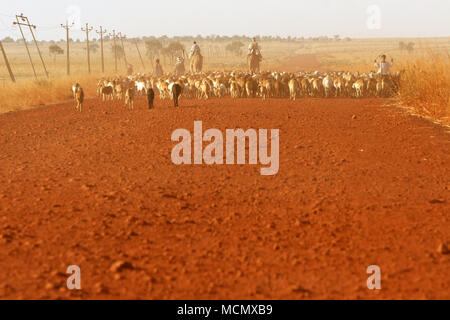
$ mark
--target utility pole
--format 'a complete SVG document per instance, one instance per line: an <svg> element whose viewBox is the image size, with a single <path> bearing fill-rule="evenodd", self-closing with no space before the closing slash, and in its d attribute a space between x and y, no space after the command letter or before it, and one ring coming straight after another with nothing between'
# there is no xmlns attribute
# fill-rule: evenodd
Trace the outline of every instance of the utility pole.
<svg viewBox="0 0 450 320"><path fill-rule="evenodd" d="M0 40L0 49L2 52L6 66L10 75L12 82L15 82L15 78L11 68L9 62L7 58L7 56L2 43Z"/></svg>
<svg viewBox="0 0 450 320"><path fill-rule="evenodd" d="M73 22L70 26L67 20L66 22L66 25L61 24L61 27L65 29L66 31L66 38L67 46L66 50L67 60L67 74L69 77L70 73L70 43L69 30L73 25L74 27L74 23Z"/></svg>
<svg viewBox="0 0 450 320"><path fill-rule="evenodd" d="M111 35L111 32L109 35L113 37L114 52L115 60L115 71L117 74L118 70L117 57L117 53L116 36L116 32L114 29Z"/></svg>
<svg viewBox="0 0 450 320"><path fill-rule="evenodd" d="M126 57L125 46L124 48L123 38L127 39L126 38L126 35L122 35L122 33L117 34L119 35L122 47L123 48L124 60L126 67L127 69L128 65L128 62Z"/></svg>
<svg viewBox="0 0 450 320"><path fill-rule="evenodd" d="M85 29L81 28L81 31L85 31L86 33L86 37L87 53L88 65L88 69L89 75L91 72L90 55L89 37L89 31L90 33L93 29L93 27L90 27L89 29L89 25L90 24L86 23L86 27Z"/></svg>
<svg viewBox="0 0 450 320"><path fill-rule="evenodd" d="M42 63L43 68L48 79L49 76L49 74L48 72L44 61L40 50L35 36L33 30L34 29L36 29L36 26L31 24L30 23L29 19L23 15L23 12L20 16L16 16L17 22L17 24L24 26L28 26L29 28L34 42L41 61ZM22 21L26 23L20 23L18 19L19 18L21 18Z"/></svg>
<svg viewBox="0 0 450 320"><path fill-rule="evenodd" d="M16 22L13 22L14 25L18 25L21 35L25 45L30 62L30 63L32 67L35 78L37 81L37 76L33 61L32 60L31 55L29 50L28 45L26 40L21 26L24 25L19 22L19 17L17 14L16 16ZM22 20L23 22L27 21L23 18L23 14L20 15L22 16L20 16Z"/></svg>
<svg viewBox="0 0 450 320"><path fill-rule="evenodd" d="M105 71L104 62L104 51L103 36L107 31L105 28L104 30L102 26L100 26L100 31L95 30L97 34L100 34L101 44L101 55L102 69L102 73L106 72Z"/></svg>
<svg viewBox="0 0 450 320"><path fill-rule="evenodd" d="M28 18L26 17L24 17L26 20L33 38L35 45L42 63L44 70L46 74L47 78L49 78L49 74L48 72L44 61L40 50L36 39L33 30L33 28L36 29L36 27L35 25L31 25ZM23 14L22 15L23 17Z"/></svg>
<svg viewBox="0 0 450 320"><path fill-rule="evenodd" d="M141 54L138 44L138 40L135 40L135 44L140 58L142 65L144 69L144 72L146 68L144 62L144 61Z"/></svg>

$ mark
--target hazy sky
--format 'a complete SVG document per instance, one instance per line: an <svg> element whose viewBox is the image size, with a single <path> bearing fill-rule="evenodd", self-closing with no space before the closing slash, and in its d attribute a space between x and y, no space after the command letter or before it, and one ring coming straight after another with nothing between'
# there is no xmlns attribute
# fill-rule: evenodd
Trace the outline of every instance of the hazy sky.
<svg viewBox="0 0 450 320"><path fill-rule="evenodd" d="M25 0L9 1L3 0L0 9L0 39L9 36L16 38L20 35L16 27L12 26L13 15L24 12L38 28L37 35L39 39L56 40L66 37L64 31L59 25L70 18L83 24L87 22L95 26L103 25L109 30L115 29L121 31L131 37L149 35L207 35L211 34L230 35L247 35L314 36L339 34L344 37L413 37L450 36L450 0L269 0L227 0L223 1L209 0L97 0ZM72 32L72 37L85 39L78 25Z"/></svg>

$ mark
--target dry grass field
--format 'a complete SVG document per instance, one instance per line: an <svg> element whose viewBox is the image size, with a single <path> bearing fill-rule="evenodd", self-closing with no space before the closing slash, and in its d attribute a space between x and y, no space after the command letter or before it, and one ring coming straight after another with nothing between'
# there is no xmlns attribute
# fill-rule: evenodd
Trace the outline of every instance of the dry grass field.
<svg viewBox="0 0 450 320"><path fill-rule="evenodd" d="M404 64L405 75L402 78L402 83L399 94L399 98L402 105L412 107L418 115L422 115L446 124L450 124L450 55L448 54L430 54L424 59L417 58L416 60L410 61Z"/></svg>
<svg viewBox="0 0 450 320"><path fill-rule="evenodd" d="M309 55L314 58L316 69L323 71L351 71L368 72L373 70L373 60L383 52L397 61L393 71L405 70L405 75L399 101L404 105L414 107L416 112L448 123L450 112L450 85L448 74L450 67L450 38L393 39L358 39L322 42L310 40L298 41L263 41L261 45L265 59L262 66L263 70L294 71L308 71L299 66L297 70L284 70L283 62L297 55ZM101 69L100 49L91 53L91 75L87 71L86 46L85 42L72 42L71 47L71 77L66 76L66 54L50 56L48 42L39 44L51 78L47 79L35 48L30 44L31 54L40 80L35 81L23 42L15 43L4 43L13 71L17 78L17 84L11 84L4 63L0 64L0 113L65 101L71 99L70 86L75 82L80 82L85 89L88 97L94 95L96 80L103 75ZM246 69L245 46L239 56L225 50L228 43L205 41L200 43L205 57L205 70L242 70ZM148 73L152 71L153 62L146 54L145 43L141 40L138 44L143 60L141 61L136 45L133 41L125 41L126 61L133 65L135 72ZM104 45L105 51L105 75L115 75L112 41L106 41ZM172 72L174 63L168 58L161 57L165 72ZM400 49L400 42L416 44L412 52ZM118 73L123 74L126 70L125 59L119 59L118 64ZM181 44L189 51L191 43L186 41ZM65 50L67 45L59 41L58 45Z"/></svg>

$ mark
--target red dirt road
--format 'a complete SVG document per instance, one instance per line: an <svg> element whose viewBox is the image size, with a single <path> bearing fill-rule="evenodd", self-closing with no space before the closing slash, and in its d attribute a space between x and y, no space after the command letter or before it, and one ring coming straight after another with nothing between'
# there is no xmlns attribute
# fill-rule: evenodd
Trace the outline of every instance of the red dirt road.
<svg viewBox="0 0 450 320"><path fill-rule="evenodd" d="M321 65L317 55L315 54L296 54L280 61L279 63L274 63L271 69L280 71L285 72L296 72L308 70L309 71L315 71L319 69L323 71L326 69Z"/></svg>
<svg viewBox="0 0 450 320"><path fill-rule="evenodd" d="M181 109L168 108L169 102L157 102L157 109L148 111L140 100L135 111L126 111L122 105L102 105L95 101L87 101L84 114L77 114L70 103L0 116L0 298L43 299L67 298L100 299L354 299L428 299L450 298L450 256L438 252L439 245L450 240L450 136L443 127L407 115L401 110L385 106L384 100L308 99L292 102L285 100L239 100L224 99L205 102L183 100ZM260 166L174 166L171 161L171 134L175 129L186 128L192 132L194 120L202 120L204 128L280 129L280 171L275 177L260 176ZM81 266L82 291L70 292L65 288L69 264ZM382 291L368 291L366 268L371 265L380 265L382 273Z"/></svg>

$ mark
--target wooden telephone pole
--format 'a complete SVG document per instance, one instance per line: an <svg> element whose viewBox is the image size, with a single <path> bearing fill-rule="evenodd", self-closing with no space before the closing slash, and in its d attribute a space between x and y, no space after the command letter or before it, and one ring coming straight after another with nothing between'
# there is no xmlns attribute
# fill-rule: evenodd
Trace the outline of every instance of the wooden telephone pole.
<svg viewBox="0 0 450 320"><path fill-rule="evenodd" d="M138 40L135 40L136 49L137 49L142 65L144 69L144 72L146 68L145 65L144 61L139 48L138 44Z"/></svg>
<svg viewBox="0 0 450 320"><path fill-rule="evenodd" d="M12 23L15 25L18 25L21 35L25 45L30 62L35 78L36 80L37 78L37 76L33 61L31 57L31 56L26 39L25 37L21 26L24 25L19 22L19 17L20 16L16 15L16 21ZM23 21L27 21L23 18L22 19ZM23 16L23 15L24 14L20 15Z"/></svg>
<svg viewBox="0 0 450 320"><path fill-rule="evenodd" d="M113 29L112 34L110 33L109 35L113 37L114 52L115 60L115 70L116 74L118 71L117 54L116 36L116 31L114 30Z"/></svg>
<svg viewBox="0 0 450 320"><path fill-rule="evenodd" d="M48 79L49 75L44 61L40 50L35 36L33 30L34 29L36 29L36 26L31 24L28 18L23 15L23 13L19 16L16 15L16 20L18 21L13 23L19 25L19 27L24 26L28 26L32 35L33 40L39 55L40 59L42 63L43 68ZM19 23L19 17L23 22L21 23L20 21Z"/></svg>
<svg viewBox="0 0 450 320"><path fill-rule="evenodd" d="M10 75L12 82L15 82L15 78L10 65L5 51L3 45L1 41L0 42L0 49L2 52L6 66Z"/></svg>
<svg viewBox="0 0 450 320"><path fill-rule="evenodd" d="M104 27L100 26L100 31L97 31L96 29L96 33L100 35L101 43L101 55L102 69L102 73L106 72L105 71L104 60L104 45L103 38L104 34L108 31L105 29L102 28Z"/></svg>
<svg viewBox="0 0 450 320"><path fill-rule="evenodd" d="M118 35L119 35L122 47L123 48L124 60L126 67L127 69L128 67L128 63L125 50L123 39L125 38L126 40L126 35L122 35L121 31Z"/></svg>
<svg viewBox="0 0 450 320"><path fill-rule="evenodd" d="M66 31L66 38L67 46L66 50L67 62L67 75L70 75L70 42L69 31L72 26L74 26L74 24L73 22L70 26L67 20L65 25L61 24L61 27L65 29Z"/></svg>
<svg viewBox="0 0 450 320"><path fill-rule="evenodd" d="M89 29L89 25L90 24L86 23L86 28L81 28L81 31L85 31L86 33L86 39L87 51L88 69L89 75L91 72L90 55L89 37L89 31L90 33L93 29L93 27L90 27Z"/></svg>

